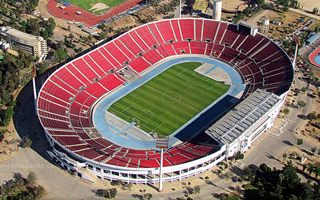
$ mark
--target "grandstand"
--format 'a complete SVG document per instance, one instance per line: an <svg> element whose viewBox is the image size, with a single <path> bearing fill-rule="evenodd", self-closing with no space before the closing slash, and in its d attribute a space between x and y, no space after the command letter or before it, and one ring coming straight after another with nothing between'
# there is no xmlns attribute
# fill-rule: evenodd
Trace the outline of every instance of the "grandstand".
<svg viewBox="0 0 320 200"><path fill-rule="evenodd" d="M125 137L112 135L105 137L94 118L95 113L100 112L104 114L108 113L97 108L100 102L107 98L112 103L116 95L129 88L129 86L140 81L142 85L145 78L161 69L161 63L169 62L177 58L187 60L191 57L197 57L209 60L216 60L228 64L230 71L235 70L245 87L240 97L241 103L215 123L206 131L201 131L188 139L170 145L164 153L163 167L164 181L180 180L185 177L200 173L239 151L243 152L247 150L253 140L271 125L280 108L291 85L293 77L292 63L284 51L272 41L259 33L245 29L241 29L239 25L205 19L184 18L163 20L146 24L131 30L113 40L66 64L50 76L43 85L39 93L37 105L38 116L46 134L47 139L54 150L50 155L68 170L80 172L79 168L86 168L101 179L118 180L135 183L149 183L153 184L159 181L160 154L159 149L151 147L147 148L133 148L124 143L116 142L112 137L119 137L125 142ZM234 120L235 124L227 124L227 120ZM238 118L247 113L249 115L243 119Z"/></svg>

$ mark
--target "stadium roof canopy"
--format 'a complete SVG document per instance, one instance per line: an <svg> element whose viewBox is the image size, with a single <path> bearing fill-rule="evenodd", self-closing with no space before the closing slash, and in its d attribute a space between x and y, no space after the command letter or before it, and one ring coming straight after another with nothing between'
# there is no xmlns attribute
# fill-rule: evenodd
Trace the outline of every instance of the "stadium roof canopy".
<svg viewBox="0 0 320 200"><path fill-rule="evenodd" d="M210 127L210 128L206 130L206 133L213 138L218 141L222 141L227 144L231 144L254 125L254 123L264 116L269 111L280 101L280 98L276 95L270 92L265 91L258 88L255 92L250 95L244 100L224 116Z"/></svg>
<svg viewBox="0 0 320 200"><path fill-rule="evenodd" d="M315 33L313 34L306 40L306 44L309 45L313 44L314 43L320 38L320 34Z"/></svg>

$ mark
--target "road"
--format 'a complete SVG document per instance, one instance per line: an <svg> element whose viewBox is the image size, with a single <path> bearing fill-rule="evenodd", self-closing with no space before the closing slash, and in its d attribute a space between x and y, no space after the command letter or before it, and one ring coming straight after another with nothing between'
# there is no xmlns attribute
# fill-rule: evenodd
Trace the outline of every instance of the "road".
<svg viewBox="0 0 320 200"><path fill-rule="evenodd" d="M303 10L299 9L289 8L289 11L291 11L305 16L313 19L320 20L320 16L312 14L313 13L309 13Z"/></svg>

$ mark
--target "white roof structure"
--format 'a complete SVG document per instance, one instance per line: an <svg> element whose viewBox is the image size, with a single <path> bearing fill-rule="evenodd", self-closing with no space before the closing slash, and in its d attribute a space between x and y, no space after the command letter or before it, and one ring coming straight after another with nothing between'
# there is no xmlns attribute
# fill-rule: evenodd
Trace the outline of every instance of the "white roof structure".
<svg viewBox="0 0 320 200"><path fill-rule="evenodd" d="M32 35L18 30L10 27L6 27L6 31L4 31L5 33L21 39L26 40L32 42L36 42L43 40L43 38L39 36Z"/></svg>
<svg viewBox="0 0 320 200"><path fill-rule="evenodd" d="M225 142L223 143L230 144L236 140L249 129L270 110L277 105L277 104L281 99L276 95L270 92L265 91L258 88L255 92L250 95L244 100L215 123L209 128L206 131L207 134L218 141Z"/></svg>

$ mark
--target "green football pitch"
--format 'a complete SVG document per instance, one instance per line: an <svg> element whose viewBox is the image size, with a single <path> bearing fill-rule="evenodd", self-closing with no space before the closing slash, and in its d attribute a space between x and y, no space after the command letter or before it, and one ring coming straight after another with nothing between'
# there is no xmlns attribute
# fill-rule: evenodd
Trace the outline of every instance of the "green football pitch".
<svg viewBox="0 0 320 200"><path fill-rule="evenodd" d="M87 10L93 7L96 3L101 3L106 4L109 8L114 7L120 4L125 2L127 0L69 0L70 3L86 10Z"/></svg>
<svg viewBox="0 0 320 200"><path fill-rule="evenodd" d="M159 135L166 136L171 134L197 114L225 93L226 93L230 86L216 81L194 71L202 63L192 62L177 64L168 69L133 91L112 104L108 111L123 119L128 122L135 122L143 130L147 132L154 132Z"/></svg>

